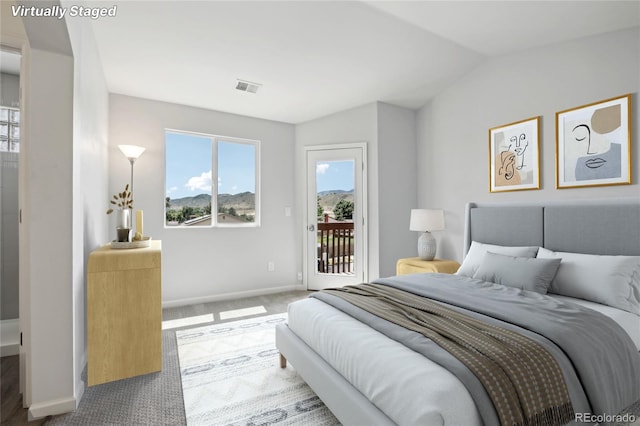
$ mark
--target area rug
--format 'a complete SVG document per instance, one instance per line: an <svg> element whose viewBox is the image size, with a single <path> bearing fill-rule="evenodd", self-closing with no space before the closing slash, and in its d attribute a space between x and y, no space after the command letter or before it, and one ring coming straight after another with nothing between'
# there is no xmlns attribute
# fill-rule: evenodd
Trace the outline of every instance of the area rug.
<svg viewBox="0 0 640 426"><path fill-rule="evenodd" d="M283 369L279 367L278 351L275 347L275 324L287 322L285 313L179 331L176 334L187 425L276 425L339 425L338 421L290 365Z"/></svg>

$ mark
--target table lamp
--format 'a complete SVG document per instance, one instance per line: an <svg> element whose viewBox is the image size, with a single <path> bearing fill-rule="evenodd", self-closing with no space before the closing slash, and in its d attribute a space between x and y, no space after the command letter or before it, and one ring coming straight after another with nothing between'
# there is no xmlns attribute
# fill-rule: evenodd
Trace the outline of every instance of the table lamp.
<svg viewBox="0 0 640 426"><path fill-rule="evenodd" d="M435 256L437 247L435 239L430 231L444 230L444 213L442 209L412 209L410 219L410 230L423 232L418 241L418 255L423 260L433 260Z"/></svg>

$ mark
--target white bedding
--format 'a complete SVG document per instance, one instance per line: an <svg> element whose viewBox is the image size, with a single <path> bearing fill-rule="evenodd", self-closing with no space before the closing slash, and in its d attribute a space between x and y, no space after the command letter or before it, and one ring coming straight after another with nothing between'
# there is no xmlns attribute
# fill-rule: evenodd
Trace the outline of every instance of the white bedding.
<svg viewBox="0 0 640 426"><path fill-rule="evenodd" d="M361 323L345 313L316 299L310 298L290 304L288 311L288 327L392 420L398 424L459 425L475 426L483 423L470 395L462 383L450 372L410 349ZM640 351L640 322L638 316L624 311L595 303L558 295L548 295L556 299L576 303L600 312L616 321L630 336ZM407 398L407 395L420 395L420 398ZM365 356L373 353L377 356Z"/></svg>
<svg viewBox="0 0 640 426"><path fill-rule="evenodd" d="M410 349L361 323L350 316L316 299L310 298L290 304L288 312L288 327L303 340L395 423L405 425L460 425L473 426L482 424L480 416L470 395L462 383L450 372ZM407 395L420 395L420 398L407 398ZM374 354L377 356L364 356L364 354Z"/></svg>

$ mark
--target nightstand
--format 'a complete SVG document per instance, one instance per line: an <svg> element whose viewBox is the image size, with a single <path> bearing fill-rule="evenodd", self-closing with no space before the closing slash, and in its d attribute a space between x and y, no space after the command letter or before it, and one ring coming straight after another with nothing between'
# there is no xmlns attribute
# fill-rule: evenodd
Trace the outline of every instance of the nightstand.
<svg viewBox="0 0 640 426"><path fill-rule="evenodd" d="M396 273L397 275L401 275L419 273L425 273L429 272L434 273L445 273L454 274L458 269L460 265L457 261L443 259L423 260L418 257L411 258L406 258L397 260Z"/></svg>

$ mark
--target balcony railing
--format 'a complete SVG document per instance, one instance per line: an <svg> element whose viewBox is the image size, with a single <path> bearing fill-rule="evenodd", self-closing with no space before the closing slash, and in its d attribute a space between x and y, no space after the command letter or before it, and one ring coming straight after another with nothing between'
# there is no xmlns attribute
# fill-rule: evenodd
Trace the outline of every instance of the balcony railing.
<svg viewBox="0 0 640 426"><path fill-rule="evenodd" d="M318 259L317 264L318 272L322 273L345 274L349 274L353 273L354 250L354 226L353 222L348 222L319 222L317 226L318 250L317 257Z"/></svg>

